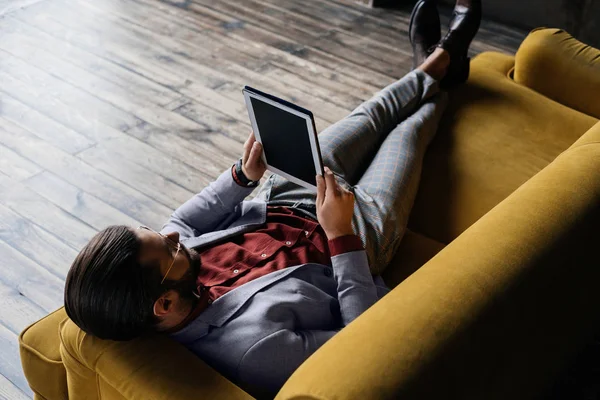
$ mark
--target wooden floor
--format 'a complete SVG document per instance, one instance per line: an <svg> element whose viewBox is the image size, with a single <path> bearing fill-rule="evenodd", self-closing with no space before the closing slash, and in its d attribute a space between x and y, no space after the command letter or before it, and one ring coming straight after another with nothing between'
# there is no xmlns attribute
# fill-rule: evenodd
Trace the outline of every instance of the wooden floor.
<svg viewBox="0 0 600 400"><path fill-rule="evenodd" d="M29 399L32 394L22 373L18 354L17 335L25 327L61 305L65 275L78 250L98 231L111 224L148 225L158 229L172 210L206 185L240 156L242 143L250 129L240 89L246 84L274 93L315 111L319 131L341 118L361 102L411 69L411 49L406 37L410 10L371 10L347 0L205 0L0 0L0 399ZM526 33L485 22L472 51L495 50L513 54Z"/></svg>

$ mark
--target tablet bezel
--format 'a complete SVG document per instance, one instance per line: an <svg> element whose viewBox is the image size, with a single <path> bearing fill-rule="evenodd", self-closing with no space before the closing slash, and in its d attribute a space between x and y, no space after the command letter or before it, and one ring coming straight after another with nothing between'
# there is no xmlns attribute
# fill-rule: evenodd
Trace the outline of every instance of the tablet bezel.
<svg viewBox="0 0 600 400"><path fill-rule="evenodd" d="M251 124L253 130L257 141L262 144L262 139L256 121L254 111L252 105L251 98L255 98L304 119L307 126L315 170L319 175L323 176L324 171L322 163L321 154L313 114L309 111L279 98L259 91L245 85L243 92ZM296 184L315 191L317 190L316 186L291 175L269 164L264 149L261 156L268 170L281 176Z"/></svg>

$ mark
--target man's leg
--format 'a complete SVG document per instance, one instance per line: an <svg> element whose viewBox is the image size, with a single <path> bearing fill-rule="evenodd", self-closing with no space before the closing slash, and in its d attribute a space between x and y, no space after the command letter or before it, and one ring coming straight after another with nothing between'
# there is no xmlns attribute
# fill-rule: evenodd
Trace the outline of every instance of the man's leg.
<svg viewBox="0 0 600 400"><path fill-rule="evenodd" d="M419 185L423 159L427 148L437 131L439 122L447 102L446 92L440 92L420 107L418 111L397 126L387 137L379 149L372 162L354 189L356 201L353 223L355 232L360 236L369 258L371 270L375 274L381 274L393 257L404 234Z"/></svg>
<svg viewBox="0 0 600 400"><path fill-rule="evenodd" d="M388 134L402 121L417 110L423 102L438 92L437 84L420 70L415 70L387 87L362 104L348 116L323 131L319 136L319 140L324 164L330 168L346 186L354 186L371 161ZM260 195L272 205L296 206L314 211L316 193L288 181L278 176L273 176L262 189Z"/></svg>
<svg viewBox="0 0 600 400"><path fill-rule="evenodd" d="M395 127L418 109L421 104L437 92L437 85L432 85L433 80L427 80L425 74L417 70L408 74L399 80L386 87L369 100L357 107L350 115L328 128L318 136L324 163L337 175L342 178L351 186L355 185L366 169L386 137Z"/></svg>

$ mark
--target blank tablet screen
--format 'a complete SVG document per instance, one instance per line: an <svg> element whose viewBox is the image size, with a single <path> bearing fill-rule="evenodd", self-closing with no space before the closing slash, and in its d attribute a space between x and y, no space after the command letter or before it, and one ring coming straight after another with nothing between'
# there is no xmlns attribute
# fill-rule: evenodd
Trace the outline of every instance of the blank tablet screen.
<svg viewBox="0 0 600 400"><path fill-rule="evenodd" d="M316 186L316 171L309 136L306 119L293 114L255 98L251 97L252 107L268 164L299 179Z"/></svg>

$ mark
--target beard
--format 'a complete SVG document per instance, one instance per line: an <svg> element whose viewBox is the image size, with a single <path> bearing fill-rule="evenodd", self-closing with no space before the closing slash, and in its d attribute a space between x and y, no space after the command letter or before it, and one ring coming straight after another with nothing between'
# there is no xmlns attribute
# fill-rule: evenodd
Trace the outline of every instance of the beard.
<svg viewBox="0 0 600 400"><path fill-rule="evenodd" d="M199 295L198 290L198 285L197 281L201 265L201 261L199 253L195 250L182 247L184 250L188 259L189 267L185 274L177 281L165 281L168 290L175 290L179 295L183 302L195 304L198 299L197 295Z"/></svg>

